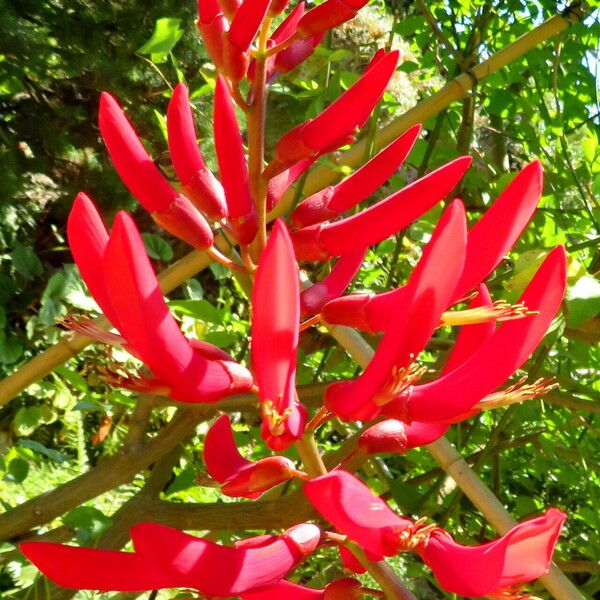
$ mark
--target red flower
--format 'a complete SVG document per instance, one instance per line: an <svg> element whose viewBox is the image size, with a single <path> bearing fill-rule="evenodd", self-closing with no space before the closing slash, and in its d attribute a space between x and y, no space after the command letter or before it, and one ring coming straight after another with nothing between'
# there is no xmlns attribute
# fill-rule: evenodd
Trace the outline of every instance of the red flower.
<svg viewBox="0 0 600 600"><path fill-rule="evenodd" d="M215 148L219 165L219 170L227 201L229 224L237 241L241 244L249 244L254 238L257 231L257 219L255 207L250 192L248 170L242 139L228 83L223 77L218 76L214 101L214 126Z"/></svg>
<svg viewBox="0 0 600 600"><path fill-rule="evenodd" d="M357 13L369 0L326 0L326 1L307 12L300 21L298 25L298 29L299 35L306 37L314 35L318 33L325 32L355 17Z"/></svg>
<svg viewBox="0 0 600 600"><path fill-rule="evenodd" d="M208 473L221 484L221 489L224 494L229 496L256 499L265 491L296 476L305 476L296 470L294 463L288 458L281 456L274 456L263 458L255 462L249 461L242 457L238 450L234 440L228 415L222 415L215 422L206 434L204 445L204 459Z"/></svg>
<svg viewBox="0 0 600 600"><path fill-rule="evenodd" d="M289 189L306 171L314 163L315 159L311 158L299 162L270 179L268 183L267 192L267 211L273 210L277 205L283 196Z"/></svg>
<svg viewBox="0 0 600 600"><path fill-rule="evenodd" d="M151 523L141 523L130 529L135 552L131 553L73 547L54 543L30 542L21 544L20 549L43 573L58 584L68 588L104 591L144 591L164 588L183 587L194 589L207 596L236 596L251 589L276 583L316 548L320 540L320 529L313 524L303 524L292 527L279 536L240 545L236 547L222 546L162 525Z"/></svg>
<svg viewBox="0 0 600 600"><path fill-rule="evenodd" d="M354 420L369 420L379 414L384 406L398 396L410 384L412 377L410 370L411 364L424 347L438 324L442 313L451 297L463 267L466 247L466 224L464 208L460 201L456 199L442 216L422 257L409 280L404 301L391 320L374 356L363 373L355 381L334 383L326 389L325 401L330 410L343 419Z"/></svg>
<svg viewBox="0 0 600 600"><path fill-rule="evenodd" d="M247 592L241 595L242 600L280 600L283 598L286 600L355 600L363 596L364 590L360 582L352 578L344 578L335 580L327 584L324 589L317 589L305 587L288 581L282 580L274 585Z"/></svg>
<svg viewBox="0 0 600 600"><path fill-rule="evenodd" d="M314 284L303 290L300 297L302 312L304 316L317 314L326 303L340 296L346 289L354 278L361 266L367 249L359 249L339 258L329 274L322 280Z"/></svg>
<svg viewBox="0 0 600 600"><path fill-rule="evenodd" d="M467 252L464 268L450 303L454 303L475 287L496 268L502 259L514 245L533 216L542 191L542 181L543 171L540 163L535 161L523 169L505 189L481 218L469 231L467 241ZM328 323L352 326L372 333L385 330L397 307L404 303L402 297L406 290L404 286L395 290L378 294L353 294L333 301L323 308L322 317Z"/></svg>
<svg viewBox="0 0 600 600"><path fill-rule="evenodd" d="M184 336L170 313L147 255L141 238L131 218L124 212L118 212L110 237L92 202L82 193L76 199L68 221L67 230L70 246L83 278L105 314L125 339L127 349L148 365L156 379L120 380L124 387L144 388L168 395L175 400L187 402L213 402L229 395L249 390L253 384L252 377L244 367L229 360L223 360L223 351L204 343L193 343Z"/></svg>
<svg viewBox="0 0 600 600"><path fill-rule="evenodd" d="M156 222L168 231L198 249L204 249L213 245L214 240L212 232L207 222L187 198L173 189L154 164L138 137L129 121L114 98L106 92L102 92L100 101L99 124L101 133L113 163L122 180L139 202L149 211Z"/></svg>
<svg viewBox="0 0 600 600"><path fill-rule="evenodd" d="M353 208L360 202L367 198L386 182L404 161L413 147L421 129L421 125L415 125L342 182L334 186L329 186L302 201L291 214L291 222L296 228L304 227L332 219Z"/></svg>
<svg viewBox="0 0 600 600"><path fill-rule="evenodd" d="M182 82L175 87L167 112L167 124L170 155L176 172L185 192L197 207L212 218L218 221L227 216L227 208L223 188L220 183L206 166L201 153L198 147L193 117L189 101L187 88Z"/></svg>
<svg viewBox="0 0 600 600"><path fill-rule="evenodd" d="M431 568L443 589L466 597L493 596L507 590L507 588L531 581L547 573L551 562L553 552L566 515L557 509L550 509L543 515L518 524L502 537L483 545L471 547L457 544L448 533L440 529L435 530L430 536L427 542L418 549L419 554L427 565Z"/></svg>
<svg viewBox="0 0 600 600"><path fill-rule="evenodd" d="M505 322L483 341L475 352L469 343L469 356L455 368L434 381L408 389L403 396L386 406L382 411L387 415L410 421L414 420L428 422L454 422L468 417L486 407L518 401L537 394L536 384L530 387L526 386L521 390L510 388L504 393L500 392L487 397L525 362L543 338L559 308L566 290L566 257L563 247L557 247L549 254L520 298L520 302L538 314L525 318Z"/></svg>
<svg viewBox="0 0 600 600"><path fill-rule="evenodd" d="M307 158L331 151L351 141L358 130L365 123L374 107L381 97L396 67L398 60L398 51L392 51L377 60L375 64L371 64L361 78L341 96L316 117L305 122L286 133L278 142L275 149L276 161L271 164L270 170L280 171L282 166Z"/></svg>
<svg viewBox="0 0 600 600"><path fill-rule="evenodd" d="M252 296L252 336L251 349L252 361L259 389L263 420L262 436L273 450L282 451L302 435L306 420L306 410L297 400L295 386L296 358L299 334L299 277L293 249L287 230L282 221L276 220L257 269Z"/></svg>
<svg viewBox="0 0 600 600"><path fill-rule="evenodd" d="M225 35L228 29L228 23L217 0L198 0L198 12L199 18L197 22L197 26L207 51L218 70L224 70L224 43ZM231 8L237 9L237 7L232 6Z"/></svg>
<svg viewBox="0 0 600 600"><path fill-rule="evenodd" d="M380 242L403 229L446 197L461 178L471 163L471 157L461 157L441 167L359 213L337 221L316 224L294 231L292 237L296 254L298 260L325 260L332 256L340 256L358 248L364 248ZM345 297L334 302L344 303ZM391 319L388 312L386 323ZM361 302L365 295L359 296Z"/></svg>

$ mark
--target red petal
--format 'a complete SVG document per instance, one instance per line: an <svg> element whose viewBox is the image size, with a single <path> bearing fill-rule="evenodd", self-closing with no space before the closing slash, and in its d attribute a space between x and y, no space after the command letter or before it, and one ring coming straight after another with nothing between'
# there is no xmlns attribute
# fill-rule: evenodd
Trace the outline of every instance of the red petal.
<svg viewBox="0 0 600 600"><path fill-rule="evenodd" d="M383 405L391 401L397 392L393 389L385 391L391 380L393 370L407 367L422 350L436 328L453 292L463 267L466 248L466 224L464 206L457 199L443 214L423 255L409 280L403 305L398 307L374 356L361 376L352 382L335 383L328 387L325 396L326 405L337 415L344 419L361 420L371 419L379 413Z"/></svg>
<svg viewBox="0 0 600 600"><path fill-rule="evenodd" d="M265 492L277 485L289 480L294 476L295 466L291 460L282 456L269 456L251 463L228 479L221 489L224 494L233 497L244 497L250 499L255 499L261 496Z"/></svg>
<svg viewBox="0 0 600 600"><path fill-rule="evenodd" d="M214 125L215 147L218 160L221 179L225 192L230 223L234 231L237 241L243 244L249 244L254 238L257 231L257 221L255 209L249 188L248 169L244 152L243 143L228 84L223 77L219 76L216 87L214 110Z"/></svg>
<svg viewBox="0 0 600 600"><path fill-rule="evenodd" d="M267 192L267 211L273 210L287 191L305 172L314 162L313 158L299 162L290 168L270 179Z"/></svg>
<svg viewBox="0 0 600 600"><path fill-rule="evenodd" d="M256 587L270 585L278 581L317 547L320 540L320 530L313 524L302 524L288 530L271 543L260 547L241 548L225 547L184 533L175 529L152 523L144 523L132 527L131 534L136 551L172 577L180 581L179 586L193 588L208 596L235 596Z"/></svg>
<svg viewBox="0 0 600 600"><path fill-rule="evenodd" d="M252 360L262 403L271 402L279 414L283 415L285 410L296 405L295 378L297 349L299 334L299 276L293 250L287 229L281 220L277 220L273 227L267 244L262 254L256 274L252 297L252 311L253 315L251 348ZM286 422L294 422L293 436L302 434L304 422L295 411Z"/></svg>
<svg viewBox="0 0 600 600"><path fill-rule="evenodd" d="M385 199L355 215L335 222L312 226L293 232L292 239L298 260L323 260L331 256L339 256L357 248L371 246L395 234L438 203L453 189L468 168L471 162L471 157L461 157L441 167Z"/></svg>
<svg viewBox="0 0 600 600"><path fill-rule="evenodd" d="M340 257L331 271L323 280L312 285L303 291L300 296L302 311L303 315L316 314L324 307L322 306L341 295L351 283L362 264L367 249L362 249Z"/></svg>
<svg viewBox="0 0 600 600"><path fill-rule="evenodd" d="M422 126L416 124L346 179L332 188L332 193L328 195L327 201L323 203L319 192L301 202L292 214L291 221L295 227L303 227L332 218L352 208L372 194L385 183L404 161L415 143Z"/></svg>
<svg viewBox="0 0 600 600"><path fill-rule="evenodd" d="M198 250L203 250L212 246L214 242L214 237L211 229L205 218L191 202L188 198L181 194L176 196L165 210L153 212L152 216L155 222L173 235L186 242Z"/></svg>
<svg viewBox="0 0 600 600"><path fill-rule="evenodd" d="M496 329L496 324L492 321L470 325L465 325L461 327L455 343L445 364L440 374L440 377L454 370L471 357L494 333ZM469 309L485 306L492 306L493 303L486 285L482 283L478 289L478 294L469 305ZM468 256L468 243L469 237L467 237L467 258Z"/></svg>
<svg viewBox="0 0 600 600"><path fill-rule="evenodd" d="M219 0L219 3L221 6L228 19L231 20L234 16L242 4L242 0Z"/></svg>
<svg viewBox="0 0 600 600"><path fill-rule="evenodd" d="M425 546L421 549L420 554L426 564L430 567L445 590L467 597L489 596L506 587L531 581L546 573L549 568L554 548L566 515L557 509L549 509L545 515L518 524L502 537L489 543L473 547L463 546L454 542L450 535L445 532L434 532Z"/></svg>
<svg viewBox="0 0 600 600"><path fill-rule="evenodd" d="M543 184L543 171L540 161L535 161L524 168L505 189L469 232L467 254L464 270L455 294L455 299L462 297L482 281L499 263L516 242L531 219L541 196Z"/></svg>
<svg viewBox="0 0 600 600"><path fill-rule="evenodd" d="M214 423L208 431L205 438L204 447L204 460L207 470L211 477L220 483L223 483L235 475L241 470L252 463L241 456L235 443L228 415L221 415Z"/></svg>
<svg viewBox="0 0 600 600"><path fill-rule="evenodd" d="M223 14L219 5L216 0L198 0L198 6L199 18L197 25L207 51L218 70L224 70L224 34L228 29L228 24L227 20Z"/></svg>
<svg viewBox="0 0 600 600"><path fill-rule="evenodd" d="M306 37L322 32L325 32L351 19L356 15L357 11L365 5L368 0L356 0L352 1L336 0L326 0L325 2L307 12L300 22L298 27L299 33Z"/></svg>
<svg viewBox="0 0 600 600"><path fill-rule="evenodd" d="M325 34L321 33L308 38L299 40L293 43L287 48L279 52L275 55L274 70L280 73L287 73L295 68L310 56L311 56L315 49L321 42Z"/></svg>
<svg viewBox="0 0 600 600"><path fill-rule="evenodd" d="M271 0L244 0L237 11L231 23L228 39L239 51L246 52L250 47L267 13Z"/></svg>
<svg viewBox="0 0 600 600"><path fill-rule="evenodd" d="M125 212L120 212L116 217L105 258L105 282L115 311L119 316L122 334L138 355L149 367L157 378L170 386L172 399L190 402L211 402L236 392L236 387L247 390L253 385L250 375L241 366L223 361L209 361L193 348L181 332L166 304L139 234L132 219ZM247 374L238 381L233 381L232 373Z"/></svg>
<svg viewBox="0 0 600 600"><path fill-rule="evenodd" d="M151 212L167 209L171 201L177 194L160 172L148 154L137 135L130 122L123 112L116 100L106 92L102 92L100 100L99 125L102 136L113 163L122 180L129 190L144 207Z"/></svg>
<svg viewBox="0 0 600 600"><path fill-rule="evenodd" d="M379 556L388 556L396 553L395 545L391 541L400 533L413 525L409 520L398 517L383 500L374 495L364 483L346 471L335 471L307 482L303 489L306 496L316 509L335 527L367 550Z"/></svg>
<svg viewBox="0 0 600 600"><path fill-rule="evenodd" d="M178 580L170 575L162 572L138 554L69 546L60 544L41 542L26 542L18 546L26 557L38 567L43 574L56 583L70 589L105 591L144 591L176 587L180 585Z"/></svg>
<svg viewBox="0 0 600 600"><path fill-rule="evenodd" d="M541 341L559 308L566 288L566 261L564 248L558 246L548 256L519 300L532 310L540 313L527 318L504 322L486 342L462 365L446 375L430 383L414 387L409 395L407 407L410 417L419 421L432 422L448 421L470 410L480 400L500 385L524 363Z"/></svg>
<svg viewBox="0 0 600 600"><path fill-rule="evenodd" d="M261 588L247 592L241 595L242 600L280 600L283 598L286 600L323 600L324 596L324 590L320 589L313 589L298 585L288 581L283 580L271 586Z"/></svg>
<svg viewBox="0 0 600 600"><path fill-rule="evenodd" d="M167 124L170 155L177 175L190 199L203 211L216 220L225 217L227 212L224 193L221 185L211 172L207 169L197 143L197 138L186 86L180 82L175 88L167 112Z"/></svg>
<svg viewBox="0 0 600 600"><path fill-rule="evenodd" d="M90 198L84 193L79 193L75 200L67 221L67 233L69 245L75 261L85 283L104 314L115 327L119 330L119 320L112 306L110 296L106 288L100 265L102 265L109 237L106 227L96 207Z"/></svg>
<svg viewBox="0 0 600 600"><path fill-rule="evenodd" d="M294 162L326 150L329 151L344 143L349 135L353 135L366 121L374 107L381 97L396 67L398 60L398 51L391 51L373 67L367 70L357 82L315 118L300 125L288 132L281 138L276 147L276 154L282 162ZM300 135L303 143L308 150L298 147L296 137Z"/></svg>

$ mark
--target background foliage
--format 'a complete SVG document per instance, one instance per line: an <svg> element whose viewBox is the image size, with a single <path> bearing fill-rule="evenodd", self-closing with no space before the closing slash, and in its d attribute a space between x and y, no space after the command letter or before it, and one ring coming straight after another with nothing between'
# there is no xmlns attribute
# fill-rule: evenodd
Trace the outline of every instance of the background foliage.
<svg viewBox="0 0 600 600"><path fill-rule="evenodd" d="M598 9L589 17L479 84L473 94L424 124L425 131L408 161L388 185L387 192L458 155L470 152L476 160L459 191L474 219L520 168L536 156L545 163L546 181L541 208L516 249L489 281L494 298L516 299L549 248L564 243L570 253L570 286L563 312L531 361L530 377L555 375L561 386L544 400L483 414L453 429L450 438L518 520L554 504L571 514L556 556L589 598L600 592L600 439L600 281L600 204ZM64 220L76 191L89 191L108 216L122 207L132 210L145 232L148 251L159 269L189 250L153 227L134 202L111 167L99 137L96 119L99 92L106 88L121 99L158 163L171 174L164 134L164 113L172 85L184 79L191 89L203 151L214 168L210 126L214 74L194 29L195 3L170 0L3 0L0 4L0 152L3 175L0 198L0 376L8 374L61 336L54 321L70 312L93 311L95 306L82 284L64 240ZM447 80L490 56L565 7L550 1L521 2L517 0L432 2L392 0L372 3L353 21L331 34L307 64L272 86L267 130L271 142L294 124L317 112L352 82L376 48L388 45L402 48L404 60L377 114L365 131L400 114L437 89ZM100 464L127 440L127 430L138 418L147 419L150 432L158 431L174 411L165 406L143 416L134 396L106 387L100 377L103 363L128 357L93 346L0 409L0 499L5 511ZM367 474L371 484L409 512L449 524L460 540L488 539L494 533L422 449L402 457L378 461ZM248 312L240 290L217 264L192 279L173 293L171 306L188 330L244 359L247 352ZM387 289L404 281L440 212L435 212L370 252L354 288ZM82 544L94 544L111 525L113 512L138 492L146 478L143 470L130 482L70 509L39 531L56 530ZM325 334L314 331L303 337L299 384L352 375L356 366ZM219 498L217 491L194 484L200 465L201 436L191 437L162 496L172 501L203 502ZM0 596L26 597L36 572L21 559L8 538L0 547ZM441 596L420 563L402 560L398 565L422 599ZM253 457L265 454L253 417L245 416L238 425L238 440ZM299 575L317 585L340 566L326 553ZM427 357L434 365L453 341L448 331L441 330ZM322 442L335 448L344 431L326 428Z"/></svg>

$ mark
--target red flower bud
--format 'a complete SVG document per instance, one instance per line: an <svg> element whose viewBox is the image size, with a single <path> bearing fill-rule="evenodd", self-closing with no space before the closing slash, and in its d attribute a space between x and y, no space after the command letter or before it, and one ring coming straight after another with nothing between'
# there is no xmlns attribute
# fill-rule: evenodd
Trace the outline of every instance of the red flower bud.
<svg viewBox="0 0 600 600"><path fill-rule="evenodd" d="M169 146L172 161L176 172L185 192L197 207L213 219L218 221L227 216L227 210L224 192L220 183L206 166L201 153L198 147L192 113L189 101L187 88L182 82L175 87L167 112L167 123Z"/></svg>
<svg viewBox="0 0 600 600"><path fill-rule="evenodd" d="M369 0L326 0L326 1L307 12L299 23L298 28L299 35L306 37L327 31L355 17L357 13Z"/></svg>
<svg viewBox="0 0 600 600"><path fill-rule="evenodd" d="M197 22L197 26L203 40L208 53L218 70L224 70L224 35L228 29L228 24L227 20L223 14L217 0L198 0L198 10L199 18Z"/></svg>
<svg viewBox="0 0 600 600"><path fill-rule="evenodd" d="M254 238L257 231L257 220L255 207L250 192L248 171L242 138L228 84L223 77L219 76L217 80L214 105L214 125L215 147L218 160L221 179L225 192L227 203L229 224L237 241L241 244L249 244Z"/></svg>

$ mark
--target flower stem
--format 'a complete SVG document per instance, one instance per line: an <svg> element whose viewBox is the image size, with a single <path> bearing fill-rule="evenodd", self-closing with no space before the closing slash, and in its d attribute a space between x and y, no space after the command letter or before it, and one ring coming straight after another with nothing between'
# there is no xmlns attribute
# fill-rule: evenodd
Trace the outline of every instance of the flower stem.
<svg viewBox="0 0 600 600"><path fill-rule="evenodd" d="M247 115L247 124L248 140L250 189L256 207L258 219L258 234L255 244L256 260L259 256L266 243L266 201L267 189L266 182L263 176L265 140L266 101L267 97L266 72L266 54L267 44L271 22L271 18L266 18L260 31L258 47L255 60L255 76L251 102Z"/></svg>

